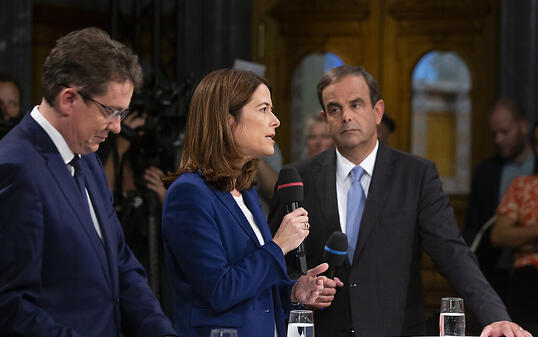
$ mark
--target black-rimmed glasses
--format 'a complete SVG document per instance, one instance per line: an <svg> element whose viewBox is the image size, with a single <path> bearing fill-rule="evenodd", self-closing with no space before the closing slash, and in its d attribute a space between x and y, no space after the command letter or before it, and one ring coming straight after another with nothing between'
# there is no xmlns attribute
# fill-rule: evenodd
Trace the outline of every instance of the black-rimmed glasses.
<svg viewBox="0 0 538 337"><path fill-rule="evenodd" d="M122 110L118 110L101 103L77 90L75 90L80 96L98 105L108 112L107 118L110 122L111 121L118 117L123 121L128 114L130 113L130 109L129 108Z"/></svg>

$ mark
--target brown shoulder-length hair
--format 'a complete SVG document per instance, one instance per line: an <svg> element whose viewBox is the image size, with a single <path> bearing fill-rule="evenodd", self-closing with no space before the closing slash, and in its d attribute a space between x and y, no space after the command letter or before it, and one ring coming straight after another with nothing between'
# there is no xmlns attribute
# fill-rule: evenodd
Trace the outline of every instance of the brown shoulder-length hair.
<svg viewBox="0 0 538 337"><path fill-rule="evenodd" d="M242 108L249 102L255 90L263 83L271 90L269 82L261 76L249 71L230 69L220 69L212 72L203 78L195 90L190 103L180 164L178 170L163 180L168 187L173 181L183 173L200 171L206 180L223 192L227 192L234 189L241 190L251 187L257 169L258 159L251 160L242 165L242 158L235 143L233 136L233 127L238 123ZM234 118L234 123L230 123L230 117Z"/></svg>

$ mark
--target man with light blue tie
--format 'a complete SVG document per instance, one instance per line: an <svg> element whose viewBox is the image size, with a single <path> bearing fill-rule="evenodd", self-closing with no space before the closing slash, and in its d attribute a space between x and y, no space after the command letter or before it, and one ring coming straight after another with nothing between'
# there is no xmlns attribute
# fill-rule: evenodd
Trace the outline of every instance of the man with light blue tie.
<svg viewBox="0 0 538 337"><path fill-rule="evenodd" d="M110 133L120 133L121 121L127 114L133 90L141 86L142 74L136 55L127 47L111 39L102 29L86 28L69 34L59 39L44 63L42 84L43 100L28 115L0 141L0 336L71 337L117 337L121 336L158 337L176 335L170 321L163 313L147 282L144 270L126 244L121 227L112 204L112 198L102 164L94 152Z"/></svg>
<svg viewBox="0 0 538 337"><path fill-rule="evenodd" d="M330 307L316 312L316 337L363 337L425 335L426 321L420 273L422 250L428 253L440 271L464 299L467 307L472 309L484 327L481 337L507 335L521 337L530 336L525 330L512 322L502 302L483 277L472 254L460 235L448 198L443 192L435 165L430 161L383 146L377 139L377 127L381 122L385 107L375 80L363 67L344 65L327 72L318 84L318 97L322 107L322 116L337 147L294 165L298 170L304 182L304 200L302 205L309 213L310 234L305 241L308 268L323 262L323 250L329 236L336 230L347 234L349 242L348 260L335 273L345 284L338 290ZM285 210L277 195L273 200L269 220L272 230L277 229ZM297 269L294 256L287 254L288 273L293 276Z"/></svg>

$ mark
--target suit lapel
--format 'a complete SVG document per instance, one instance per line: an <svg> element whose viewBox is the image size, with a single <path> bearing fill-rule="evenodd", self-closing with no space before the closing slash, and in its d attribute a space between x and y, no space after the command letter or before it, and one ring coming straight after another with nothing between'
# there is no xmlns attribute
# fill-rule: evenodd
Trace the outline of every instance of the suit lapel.
<svg viewBox="0 0 538 337"><path fill-rule="evenodd" d="M265 243L272 240L272 236L269 229L265 216L263 213L258 200L256 191L253 187L252 189L243 191L242 193L245 203L253 215L255 221L261 233Z"/></svg>
<svg viewBox="0 0 538 337"><path fill-rule="evenodd" d="M382 209L391 184L391 150L380 143L376 159L373 176L369 188L364 210L361 221L358 238L358 242L355 250L353 263L356 263L373 229L378 222L379 215Z"/></svg>
<svg viewBox="0 0 538 337"><path fill-rule="evenodd" d="M42 155L46 162L47 167L56 184L63 194L79 221L79 225L82 227L96 254L103 270L104 275L108 275L108 269L106 265L106 257L100 240L96 233L92 233L91 230L95 231L91 222L91 218L87 211L88 207L84 205L77 185L56 147L48 135L34 119L28 113L21 123L23 123L28 135L38 152Z"/></svg>
<svg viewBox="0 0 538 337"><path fill-rule="evenodd" d="M64 195L68 203L72 208L78 219L81 224L87 223L88 219L90 216L87 211L87 207L83 202L79 190L75 181L53 142L43 129L34 121L36 127L40 132L33 134L37 136L33 140L37 151L43 156L50 174L54 179L57 185ZM30 130L30 132L36 132L31 130Z"/></svg>
<svg viewBox="0 0 538 337"><path fill-rule="evenodd" d="M73 177L72 177L59 153L42 153L46 159L48 168L51 174L70 205L81 223L87 223L89 216L90 216L87 211L87 207L83 202L79 190Z"/></svg>
<svg viewBox="0 0 538 337"><path fill-rule="evenodd" d="M84 222L87 216L84 205L81 200L79 191L75 181L68 170L66 165L63 160L56 147L48 135L34 119L28 113L21 123L24 127L35 148L44 158L51 175L54 179L78 218L80 222Z"/></svg>
<svg viewBox="0 0 538 337"><path fill-rule="evenodd" d="M224 193L212 187L211 189L213 192L221 202L229 211L232 215L236 221L249 237L255 242L257 246L260 246L259 242L253 230L248 221L234 199L232 195L228 192Z"/></svg>
<svg viewBox="0 0 538 337"><path fill-rule="evenodd" d="M320 203L328 229L327 234L327 238L322 238L326 241L331 234L336 231L342 231L339 214L338 207L336 180L336 150L332 149L318 159L319 169L315 174L316 180L316 192L320 199ZM349 259L346 258L343 266L347 270L351 269Z"/></svg>
<svg viewBox="0 0 538 337"><path fill-rule="evenodd" d="M325 222L329 227L329 233L336 231L341 231L337 200L336 183L336 150L330 150L324 155L320 156L316 162L317 167L314 172L316 193L320 200L322 212L325 218Z"/></svg>
<svg viewBox="0 0 538 337"><path fill-rule="evenodd" d="M108 267L117 265L117 257L114 249L115 247L111 238L111 234L108 230L108 216L105 205L98 187L98 183L95 179L87 164L87 160L86 156L82 156L80 163L83 170L87 190L91 200L92 205L99 223L102 237L102 242L92 225L88 232L93 246L100 258L103 268L109 271L109 273L105 273L110 283L110 277L112 277L112 284L117 285L117 269ZM106 261L109 262L105 265L102 261Z"/></svg>

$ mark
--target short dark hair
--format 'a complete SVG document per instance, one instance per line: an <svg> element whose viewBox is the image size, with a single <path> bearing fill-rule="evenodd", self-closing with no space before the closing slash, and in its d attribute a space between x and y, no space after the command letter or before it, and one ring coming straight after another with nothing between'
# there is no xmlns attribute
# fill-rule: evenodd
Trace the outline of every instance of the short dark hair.
<svg viewBox="0 0 538 337"><path fill-rule="evenodd" d="M136 91L142 84L142 71L138 62L138 58L131 49L119 42L111 39L109 35L99 28L91 27L74 31L57 40L55 46L45 60L42 76L42 88L43 96L49 105L54 106L56 98L62 87L74 85L79 87L87 96L101 95L106 92L106 85L111 81L121 82L131 81Z"/></svg>
<svg viewBox="0 0 538 337"><path fill-rule="evenodd" d="M386 113L384 113L382 118L381 123L385 125L391 133L395 131L396 127L396 124L394 120Z"/></svg>
<svg viewBox="0 0 538 337"><path fill-rule="evenodd" d="M19 82L15 77L10 74L6 73L0 73L0 82L4 83L6 82L13 83L16 87L19 93L19 100L22 101L22 91L21 86Z"/></svg>
<svg viewBox="0 0 538 337"><path fill-rule="evenodd" d="M372 107L374 107L377 101L381 99L380 91L377 82L373 76L361 66L343 65L332 69L325 74L319 82L317 88L317 93L319 101L322 107L323 111L325 111L324 103L322 98L323 90L330 85L338 81L344 77L349 75L362 76L365 80L369 88L370 98Z"/></svg>
<svg viewBox="0 0 538 337"><path fill-rule="evenodd" d="M511 114L515 121L527 120L526 116L522 110L520 104L515 100L511 98L507 97L502 97L495 102L494 107L491 111L495 110L496 107L505 107Z"/></svg>
<svg viewBox="0 0 538 337"><path fill-rule="evenodd" d="M193 172L200 171L208 181L224 192L229 192L234 188L241 190L251 187L257 169L258 159L250 160L242 166L238 166L242 159L233 137L233 129L229 122L230 115L238 122L243 108L251 99L253 94L258 87L263 84L271 90L269 82L261 76L249 71L233 69L220 69L212 72L203 78L195 90L191 100L185 130L181 160L178 171L165 179L165 183L169 184L184 172Z"/></svg>

